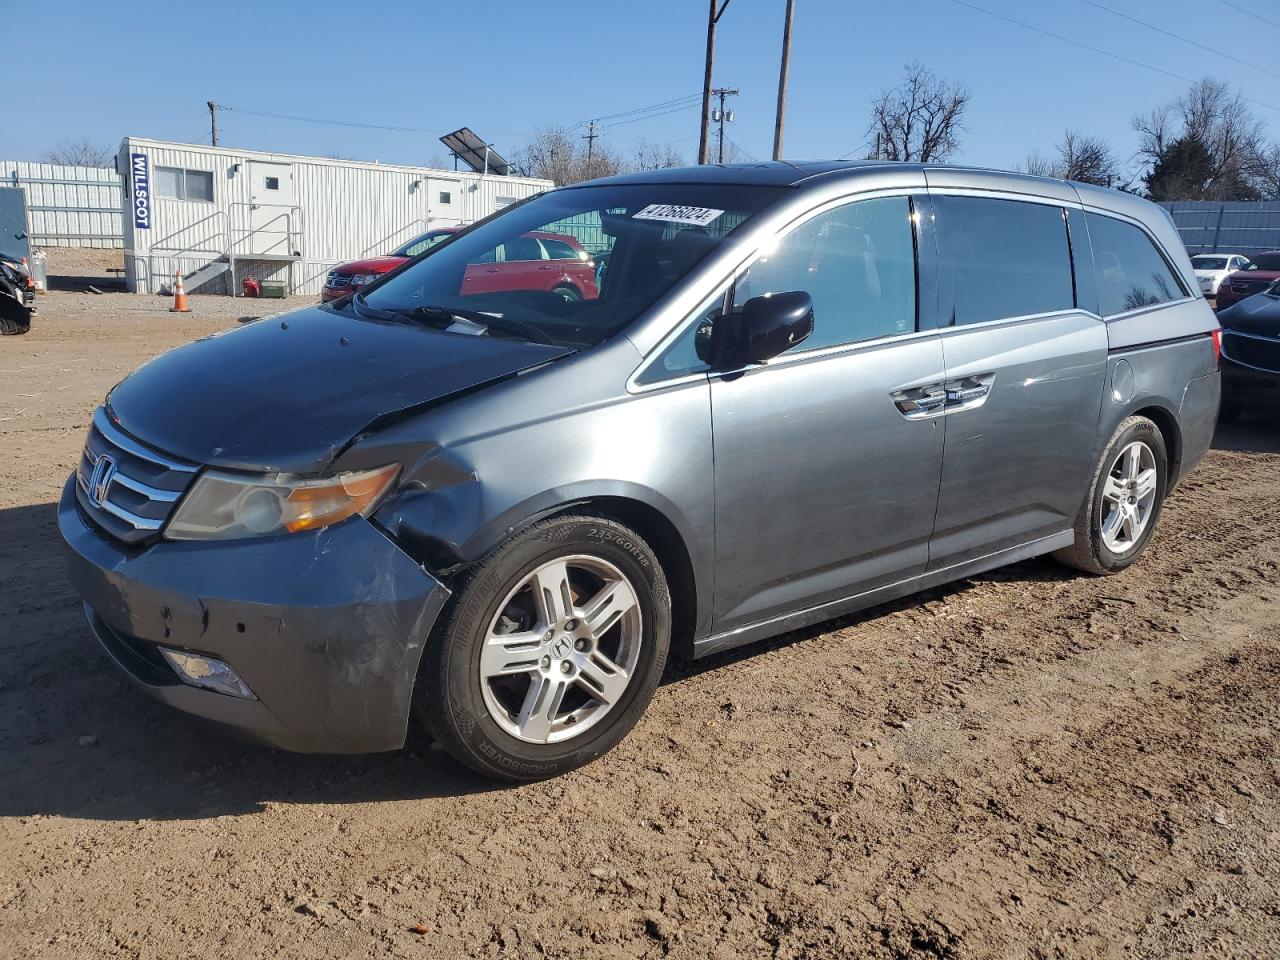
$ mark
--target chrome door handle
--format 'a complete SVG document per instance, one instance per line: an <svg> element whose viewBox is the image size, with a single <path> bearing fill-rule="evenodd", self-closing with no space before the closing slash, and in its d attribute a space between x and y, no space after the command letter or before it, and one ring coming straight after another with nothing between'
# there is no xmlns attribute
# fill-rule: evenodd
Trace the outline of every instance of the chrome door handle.
<svg viewBox="0 0 1280 960"><path fill-rule="evenodd" d="M990 394L995 376L993 372L988 374L973 375L949 381L944 385L946 400L946 413L950 413L975 409L982 406Z"/></svg>
<svg viewBox="0 0 1280 960"><path fill-rule="evenodd" d="M985 397L989 391L987 384L977 386L960 388L949 388L945 396L946 402L953 404L967 403Z"/></svg>
<svg viewBox="0 0 1280 960"><path fill-rule="evenodd" d="M903 416L909 419L921 419L942 411L948 398L941 384L934 384L923 387L896 391L891 394L891 398Z"/></svg>

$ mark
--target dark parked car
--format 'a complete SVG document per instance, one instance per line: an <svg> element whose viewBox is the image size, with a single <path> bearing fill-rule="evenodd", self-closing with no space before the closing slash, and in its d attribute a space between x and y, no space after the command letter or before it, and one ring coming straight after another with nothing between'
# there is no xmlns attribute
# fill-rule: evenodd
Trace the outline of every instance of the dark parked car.
<svg viewBox="0 0 1280 960"><path fill-rule="evenodd" d="M35 312L35 290L30 272L22 262L0 255L0 335L20 335L29 331L32 316Z"/></svg>
<svg viewBox="0 0 1280 960"><path fill-rule="evenodd" d="M1272 284L1266 291L1247 298L1220 312L1223 383L1221 418L1230 421L1246 411L1255 410L1274 415L1280 406L1280 282Z"/></svg>
<svg viewBox="0 0 1280 960"><path fill-rule="evenodd" d="M97 638L124 671L158 699L295 751L396 750L416 727L483 774L518 781L550 776L591 760L621 741L647 707L670 651L701 657L1043 553L1093 574L1115 574L1133 564L1149 544L1166 495L1207 451L1219 407L1218 330L1169 215L1135 196L1054 180L932 165L814 162L666 169L552 190L476 225L353 296L192 343L153 360L109 392L58 508L72 575ZM568 300L549 289L469 288L472 266L500 246L544 235L567 221L590 231L610 253L599 296Z"/></svg>
<svg viewBox="0 0 1280 960"><path fill-rule="evenodd" d="M560 233L535 232L511 239L479 255L468 268L463 285L468 293L485 293L499 291L549 291L569 300L593 299L597 295L596 266L587 252L574 237ZM328 274L321 298L323 302L338 299L360 289L460 231L459 227L447 227L430 231L410 241L388 256L352 262L338 266Z"/></svg>
<svg viewBox="0 0 1280 960"><path fill-rule="evenodd" d="M1276 280L1280 279L1280 251L1271 251L1253 256L1249 264L1245 267L1232 273L1222 280L1216 295L1216 309L1222 310L1246 298L1267 290Z"/></svg>

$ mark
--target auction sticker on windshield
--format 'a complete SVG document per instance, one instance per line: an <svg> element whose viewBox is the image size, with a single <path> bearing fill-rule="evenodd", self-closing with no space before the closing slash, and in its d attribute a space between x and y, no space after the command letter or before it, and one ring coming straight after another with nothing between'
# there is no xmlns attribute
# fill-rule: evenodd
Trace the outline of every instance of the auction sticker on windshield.
<svg viewBox="0 0 1280 960"><path fill-rule="evenodd" d="M723 210L671 204L650 204L633 215L633 219L653 220L703 226L710 224L723 214Z"/></svg>

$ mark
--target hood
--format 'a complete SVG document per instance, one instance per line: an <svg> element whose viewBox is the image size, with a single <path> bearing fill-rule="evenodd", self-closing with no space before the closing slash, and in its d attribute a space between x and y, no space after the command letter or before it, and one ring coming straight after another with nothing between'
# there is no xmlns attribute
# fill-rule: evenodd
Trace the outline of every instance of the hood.
<svg viewBox="0 0 1280 960"><path fill-rule="evenodd" d="M1197 268L1193 271L1198 278L1213 278L1221 274L1227 273L1226 268L1218 269Z"/></svg>
<svg viewBox="0 0 1280 960"><path fill-rule="evenodd" d="M114 388L107 398L108 412L125 431L165 452L193 462L231 468L309 473L324 469L351 439L376 419L426 405L571 353L572 349L499 338L453 334L422 326L357 318L315 306L295 313L263 319L186 345L152 360Z"/></svg>
<svg viewBox="0 0 1280 960"><path fill-rule="evenodd" d="M388 272L406 262L410 258L393 256L380 257L364 259L341 264L334 268L334 272L349 275L374 273L379 274Z"/></svg>
<svg viewBox="0 0 1280 960"><path fill-rule="evenodd" d="M1248 333L1270 336L1280 336L1280 297L1264 293L1259 293L1238 302L1218 314L1220 325L1228 332L1232 330Z"/></svg>
<svg viewBox="0 0 1280 960"><path fill-rule="evenodd" d="M1280 271L1266 270L1237 270L1226 277L1224 282L1228 283L1274 281L1280 278Z"/></svg>

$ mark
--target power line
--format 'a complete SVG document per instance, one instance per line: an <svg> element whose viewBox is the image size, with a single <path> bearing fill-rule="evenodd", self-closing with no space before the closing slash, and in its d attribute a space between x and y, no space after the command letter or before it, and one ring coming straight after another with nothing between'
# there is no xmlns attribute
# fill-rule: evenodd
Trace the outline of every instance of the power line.
<svg viewBox="0 0 1280 960"><path fill-rule="evenodd" d="M1189 84L1195 84L1195 80L1172 72L1092 45L1036 26L963 0L951 0L956 4L986 15L1052 38L1129 64ZM1280 112L1280 107L1248 97L1242 97L1246 101L1269 110Z"/></svg>
<svg viewBox="0 0 1280 960"><path fill-rule="evenodd" d="M284 114L230 106L219 103L219 109L237 112L248 115L291 121L401 132L432 134L436 131L423 128L389 125L385 125L354 121L312 117Z"/></svg>
<svg viewBox="0 0 1280 960"><path fill-rule="evenodd" d="M755 162L759 159L744 148L735 140L726 134L725 138L728 142L733 147L748 160Z"/></svg>
<svg viewBox="0 0 1280 960"><path fill-rule="evenodd" d="M1238 64L1257 70L1280 80L1280 73L1234 56L1219 49L1173 32L1118 10L1112 8L1094 0L1079 0L1081 2L1169 37L1222 57Z"/></svg>
<svg viewBox="0 0 1280 960"><path fill-rule="evenodd" d="M1221 0L1224 4L1236 10L1260 21L1280 29L1280 22L1269 19L1259 14L1255 11L1245 7L1230 0Z"/></svg>
<svg viewBox="0 0 1280 960"><path fill-rule="evenodd" d="M680 105L698 100L701 95L697 93L676 98L658 103L593 118L597 122L617 119L658 109Z"/></svg>
<svg viewBox="0 0 1280 960"><path fill-rule="evenodd" d="M620 120L603 125L610 128L616 126L646 120L653 119L692 109L699 105L696 102L687 104L657 113Z"/></svg>

